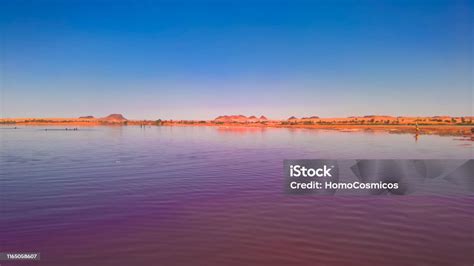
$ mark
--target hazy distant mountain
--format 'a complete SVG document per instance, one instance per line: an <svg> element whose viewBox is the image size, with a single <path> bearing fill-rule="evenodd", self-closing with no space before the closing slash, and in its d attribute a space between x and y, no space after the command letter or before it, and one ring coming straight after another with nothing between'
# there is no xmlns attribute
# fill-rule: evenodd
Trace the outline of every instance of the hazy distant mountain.
<svg viewBox="0 0 474 266"><path fill-rule="evenodd" d="M259 118L258 118L255 116L249 116L249 117L242 115L223 115L225 116L220 116L214 119L215 122L220 122L229 123L233 122L246 123L254 123L258 122L267 121L268 119L264 116L263 115Z"/></svg>
<svg viewBox="0 0 474 266"><path fill-rule="evenodd" d="M113 122L120 122L127 121L127 119L121 114L111 114L103 118L101 118L101 120Z"/></svg>

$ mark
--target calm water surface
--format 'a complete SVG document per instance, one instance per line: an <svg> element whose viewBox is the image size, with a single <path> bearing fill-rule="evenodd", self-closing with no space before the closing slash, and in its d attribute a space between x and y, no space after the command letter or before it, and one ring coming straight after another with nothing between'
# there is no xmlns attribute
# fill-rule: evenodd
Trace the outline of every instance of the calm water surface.
<svg viewBox="0 0 474 266"><path fill-rule="evenodd" d="M382 158L391 159L466 159L473 158L472 142L453 137L421 136L416 140L413 135L360 132L349 133L299 129L265 129L197 127L101 127L81 128L77 131L44 131L44 127L21 127L17 129L0 128L0 208L0 251L41 251L41 260L32 265L339 265L474 265L474 196L296 196L283 193L282 161L289 158L328 159ZM26 263L3 263L1 265L30 265Z"/></svg>

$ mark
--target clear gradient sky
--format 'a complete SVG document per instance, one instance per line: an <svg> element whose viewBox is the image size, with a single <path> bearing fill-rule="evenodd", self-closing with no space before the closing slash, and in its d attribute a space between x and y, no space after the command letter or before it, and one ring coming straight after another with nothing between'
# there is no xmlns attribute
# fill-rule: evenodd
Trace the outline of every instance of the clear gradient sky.
<svg viewBox="0 0 474 266"><path fill-rule="evenodd" d="M121 113L132 119L209 119L222 114L266 115L271 118L318 115L325 117L378 114L399 115L473 115L472 81L473 41L473 1L383 1L196 1L29 1L11 0L0 2L1 66L0 73L1 117L74 117L82 115L104 116L111 113Z"/></svg>

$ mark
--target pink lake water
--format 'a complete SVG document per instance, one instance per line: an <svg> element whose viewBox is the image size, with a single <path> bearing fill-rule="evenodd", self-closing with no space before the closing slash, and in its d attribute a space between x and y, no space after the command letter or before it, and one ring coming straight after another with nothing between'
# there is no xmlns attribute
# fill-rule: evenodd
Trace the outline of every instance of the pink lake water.
<svg viewBox="0 0 474 266"><path fill-rule="evenodd" d="M43 127L0 128L0 252L41 252L41 260L32 262L0 262L4 265L418 265L474 265L474 199L473 195L337 196L289 195L283 191L282 163L284 159L473 159L473 142L458 137L422 135L416 140L413 135L365 132L343 132L305 129L188 127L145 127L83 127L76 131L45 131Z"/></svg>

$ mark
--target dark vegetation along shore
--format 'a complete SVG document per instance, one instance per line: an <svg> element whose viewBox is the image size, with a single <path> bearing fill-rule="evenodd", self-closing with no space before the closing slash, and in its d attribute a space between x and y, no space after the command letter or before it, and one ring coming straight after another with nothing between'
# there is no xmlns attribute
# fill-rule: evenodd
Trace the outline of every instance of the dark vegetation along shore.
<svg viewBox="0 0 474 266"><path fill-rule="evenodd" d="M112 114L105 117L99 118L90 115L77 118L4 118L0 119L0 124L9 125L69 125L74 127L81 126L112 125L121 126L131 125L148 126L207 126L230 127L263 127L286 128L298 128L321 129L335 130L347 132L368 131L385 131L393 133L434 134L438 135L471 136L474 132L473 116L467 116L459 117L443 116L421 117L400 117L375 115L361 116L355 116L343 118L321 118L317 116L298 118L293 116L283 120L275 120L269 119L265 116L252 116L236 115L220 116L212 120L132 120L126 119L122 114Z"/></svg>

